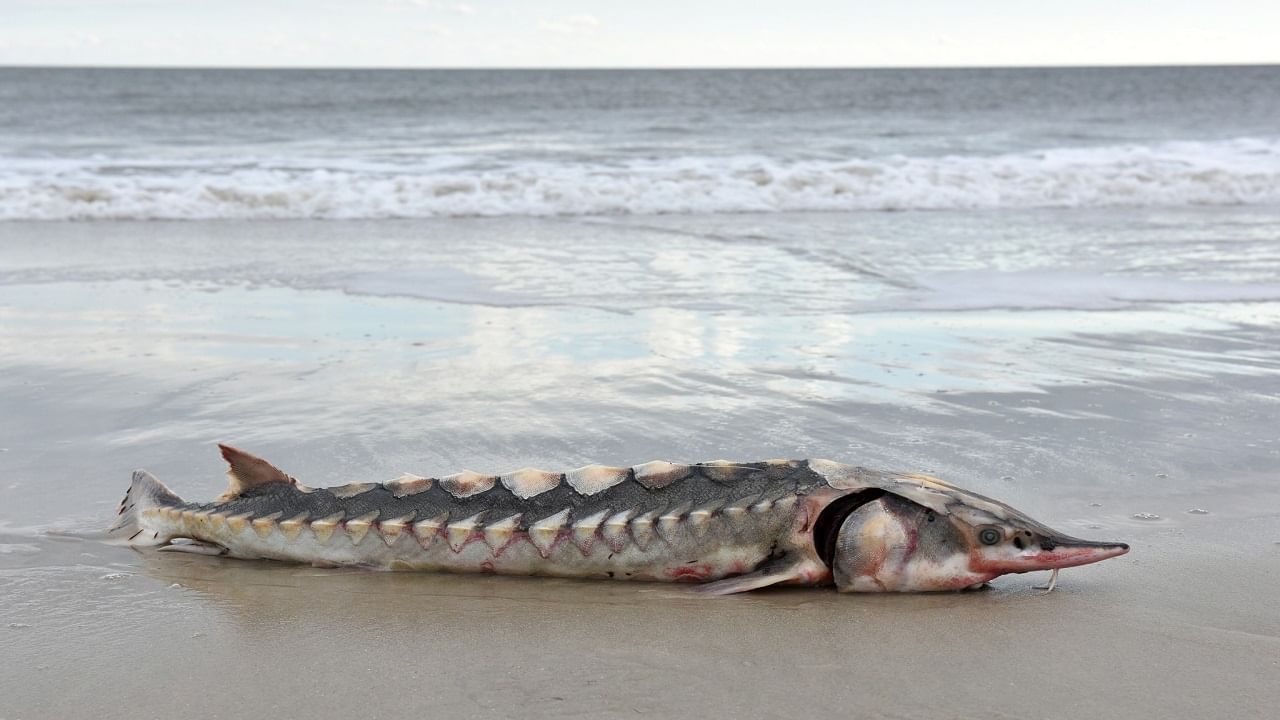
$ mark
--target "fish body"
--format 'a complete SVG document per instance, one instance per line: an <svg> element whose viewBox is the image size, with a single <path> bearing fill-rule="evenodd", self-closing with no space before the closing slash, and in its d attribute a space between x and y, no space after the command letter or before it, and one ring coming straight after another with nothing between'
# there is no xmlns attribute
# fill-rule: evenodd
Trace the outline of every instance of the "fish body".
<svg viewBox="0 0 1280 720"><path fill-rule="evenodd" d="M927 476L873 471L823 460L778 460L744 463L714 462L685 465L657 461L632 467L588 466L563 473L526 469L498 475L464 472L436 479L407 475L386 483L360 483L328 488L308 488L265 461L232 447L220 446L231 467L229 490L211 503L186 503L146 471L136 472L113 530L135 545L160 545L161 549L332 566L352 565L389 569L706 583L705 592L730 593L776 584L835 585L846 591L939 590L977 586L1003 573L1068 566L1122 554L1128 547L1117 543L1088 543L1056 533L1005 505ZM976 535L999 526L1002 540L1045 540L1052 548L995 557ZM1079 552L1073 558L1062 555L1069 546Z"/></svg>

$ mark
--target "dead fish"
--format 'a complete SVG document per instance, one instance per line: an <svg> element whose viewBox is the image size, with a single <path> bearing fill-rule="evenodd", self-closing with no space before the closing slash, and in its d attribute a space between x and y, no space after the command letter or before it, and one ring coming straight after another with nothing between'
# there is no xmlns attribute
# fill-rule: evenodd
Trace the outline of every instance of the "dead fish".
<svg viewBox="0 0 1280 720"><path fill-rule="evenodd" d="M146 471L136 471L111 532L135 546L160 546L160 550L340 566L363 566L389 569L706 583L697 589L712 594L735 593L773 585L834 585L842 592L938 591L976 588L1002 574L1061 569L1095 562L1127 553L1126 543L1084 541L1052 530L1007 505L926 475L877 471L826 460L775 460L762 462L678 464L658 461L632 467L591 465L566 472L524 469L495 476L468 471L438 478L406 475L386 483L357 483L331 488L308 488L261 458L225 445L219 446L229 465L230 488L211 503L187 503Z"/></svg>

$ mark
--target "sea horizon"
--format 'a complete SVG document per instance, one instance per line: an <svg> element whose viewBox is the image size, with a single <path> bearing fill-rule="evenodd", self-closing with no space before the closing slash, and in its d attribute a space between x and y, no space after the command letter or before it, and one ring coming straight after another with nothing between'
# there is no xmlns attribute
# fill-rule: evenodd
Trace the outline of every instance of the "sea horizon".
<svg viewBox="0 0 1280 720"><path fill-rule="evenodd" d="M707 65L638 66L578 65L523 65L515 66L493 65L419 66L373 65L237 65L161 64L146 65L134 64L87 64L0 63L0 69L50 69L227 70L378 70L409 71L458 70L545 71L550 70L579 71L627 71L776 70L974 70L1099 69L1280 67L1280 62L1151 62L1153 63L1074 64L870 65Z"/></svg>

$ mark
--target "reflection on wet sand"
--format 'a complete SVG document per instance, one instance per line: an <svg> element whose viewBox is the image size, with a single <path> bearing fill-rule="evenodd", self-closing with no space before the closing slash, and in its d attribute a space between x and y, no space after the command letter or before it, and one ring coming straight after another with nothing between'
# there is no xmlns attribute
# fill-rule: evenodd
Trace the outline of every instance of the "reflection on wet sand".
<svg viewBox="0 0 1280 720"><path fill-rule="evenodd" d="M0 647L0 716L125 718L260 715L661 716L988 716L1150 717L1263 716L1275 705L1276 555L1280 306L1269 300L1276 270L1276 213L1254 209L1163 211L1159 223L1134 212L1031 212L981 213L409 222L0 225ZM877 468L925 471L1003 500L1073 535L1132 538L1130 556L1063 573L1053 595L1034 590L1044 574L1000 578L990 592L850 598L825 589L783 589L709 601L668 585L334 570L145 552L42 534L43 530L95 531L107 525L135 467L147 467L182 496L207 498L227 487L215 441L245 444L312 486L522 467L818 456ZM1206 254L1198 240L1207 233L1235 240L1232 253Z"/></svg>

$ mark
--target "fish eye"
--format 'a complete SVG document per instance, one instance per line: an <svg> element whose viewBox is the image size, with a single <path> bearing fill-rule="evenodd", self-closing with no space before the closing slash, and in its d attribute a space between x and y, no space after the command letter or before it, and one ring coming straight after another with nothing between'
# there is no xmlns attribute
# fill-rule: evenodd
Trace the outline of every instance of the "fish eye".
<svg viewBox="0 0 1280 720"><path fill-rule="evenodd" d="M986 545L995 545L1002 539L1002 535L1000 531L993 527L984 527L978 532L978 537L981 542Z"/></svg>

